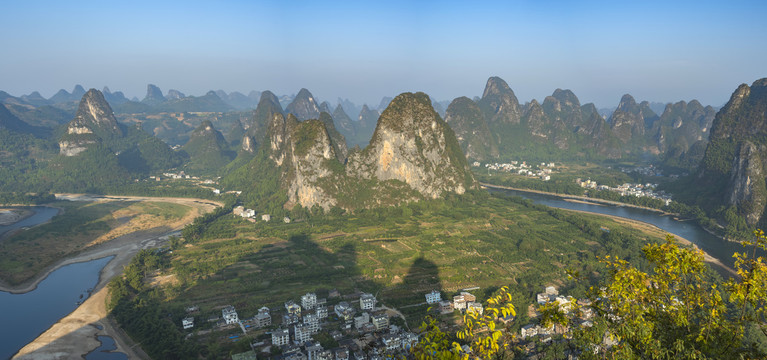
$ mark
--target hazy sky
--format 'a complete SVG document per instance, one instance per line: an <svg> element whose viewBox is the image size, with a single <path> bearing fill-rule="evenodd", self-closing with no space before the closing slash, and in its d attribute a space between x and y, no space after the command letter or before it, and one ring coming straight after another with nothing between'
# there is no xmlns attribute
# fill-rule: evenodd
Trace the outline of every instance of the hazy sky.
<svg viewBox="0 0 767 360"><path fill-rule="evenodd" d="M201 95L214 88L229 91L271 90L278 94L291 94L306 86L318 98L335 104L337 96L377 105L382 96L392 96L405 91L424 91L439 101L481 95L488 76L499 76L506 80L522 102L545 97L557 88L572 89L583 103L594 102L601 107L615 106L625 92L640 100L669 102L696 98L705 104L721 106L739 84L767 76L767 1L542 1L353 1L347 2L297 1L24 1L4 1L0 15L0 89L17 96L38 90L47 98L63 87L70 92L74 85L125 91L127 96L143 98L149 82L164 90L177 89L189 95Z"/></svg>

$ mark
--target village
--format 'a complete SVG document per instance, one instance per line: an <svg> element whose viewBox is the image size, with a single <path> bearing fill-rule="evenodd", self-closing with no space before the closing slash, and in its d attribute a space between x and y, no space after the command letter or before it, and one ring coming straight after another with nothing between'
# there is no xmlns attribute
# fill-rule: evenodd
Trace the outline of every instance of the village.
<svg viewBox="0 0 767 360"><path fill-rule="evenodd" d="M550 163L542 162L539 164L529 164L525 161L512 161L509 163L487 163L483 166L490 171L498 171L511 173L515 173L532 178L538 178L543 181L547 181L551 180L551 174L554 173L555 167L555 163ZM480 162L476 161L472 163L472 167L480 167L483 165Z"/></svg>
<svg viewBox="0 0 767 360"><path fill-rule="evenodd" d="M245 318L240 316L234 306L228 305L219 306L221 315L202 316L199 307L193 305L186 308L186 317L182 319L180 325L187 333L187 338L213 334L221 340L230 342L249 341L250 350L232 355L233 360L271 359L276 360L380 360L407 357L411 348L418 343L420 335L409 328L397 310L381 305L373 294L361 292L343 295L334 289L327 292L327 298L319 298L315 292L300 296L300 300L289 299L279 308L260 307L255 315ZM549 286L536 296L536 302L528 307L530 322L520 327L519 333L509 334L513 344L526 353L529 358L536 358L537 344L550 343L568 337L571 330L569 326L544 326L540 324L538 309L548 304L555 304L569 319L570 326L591 327L593 315L590 301L560 295L555 287ZM429 306L429 312L442 315L443 324L454 316L473 311L480 315L484 314L484 307L471 292L461 290L449 300L443 300L441 292L434 290L424 295L425 304ZM497 321L504 324L503 331L508 332L516 317L510 315ZM611 347L617 343L606 333L602 346ZM472 350L464 344L463 350L469 354ZM197 330L199 322L203 322L202 330ZM455 323L446 325L450 332Z"/></svg>
<svg viewBox="0 0 767 360"><path fill-rule="evenodd" d="M647 184L629 183L625 183L616 187L610 187L606 185L600 185L590 179L584 180L579 178L574 181L580 186L587 189L592 189L616 192L623 196L647 197L664 201L665 205L669 205L672 200L672 196L663 192L656 192L657 184L645 183Z"/></svg>

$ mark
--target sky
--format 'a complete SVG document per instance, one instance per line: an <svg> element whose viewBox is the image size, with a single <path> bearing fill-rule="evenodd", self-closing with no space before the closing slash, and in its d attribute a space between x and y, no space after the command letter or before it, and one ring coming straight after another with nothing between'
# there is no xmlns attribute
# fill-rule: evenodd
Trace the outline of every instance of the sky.
<svg viewBox="0 0 767 360"><path fill-rule="evenodd" d="M300 88L308 88L316 98L335 104L339 97L377 106L381 98L409 91L424 91L439 102L461 96L481 96L488 76L500 76L509 84L521 102L544 98L558 88L573 90L582 103L594 102L598 107L614 107L626 92L641 100L668 102L696 99L707 105L722 106L738 85L767 77L767 1L552 1L542 0L520 1L247 1L25 1L4 2L0 16L0 89L17 96L39 90L46 99L62 88L71 91L74 85L123 92L129 97L144 98L147 83L155 84L163 90L176 89L188 95L203 95L209 90L241 91L270 90L277 94L296 94Z"/></svg>

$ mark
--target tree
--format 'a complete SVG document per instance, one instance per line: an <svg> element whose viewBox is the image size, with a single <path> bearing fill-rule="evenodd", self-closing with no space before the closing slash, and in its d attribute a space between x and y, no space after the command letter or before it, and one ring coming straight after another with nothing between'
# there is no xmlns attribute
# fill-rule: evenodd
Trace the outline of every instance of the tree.
<svg viewBox="0 0 767 360"><path fill-rule="evenodd" d="M410 350L416 359L492 359L507 350L510 339L505 337L504 332L499 329L497 321L501 318L509 316L516 316L516 311L512 301L512 297L507 287L502 287L496 295L487 300L487 305L482 315L473 310L467 310L463 318L464 322L463 328L456 333L457 342L438 327L436 320L429 315L421 325L421 329L424 334L419 343ZM469 351L465 351L462 347L461 342L468 346Z"/></svg>
<svg viewBox="0 0 767 360"><path fill-rule="evenodd" d="M592 288L592 308L595 312L594 328L604 329L618 344L608 349L599 336L595 336L593 329L574 330L574 343L579 341L584 358L606 356L623 359L664 359L671 358L700 359L763 358L767 355L753 345L743 342L745 329L756 324L766 334L764 306L767 298L767 270L763 258L755 256L758 248L764 250L767 243L763 232L756 231L756 240L746 245L754 247L752 253L735 253L738 279L731 279L721 286L706 273L703 251L679 247L673 236L668 235L664 244L648 244L643 249L645 257L654 265L651 272L643 272L632 266L625 260L607 256L602 261L608 267L608 276L601 287ZM543 311L543 322L565 323L559 311ZM595 355L594 349L601 349L602 355Z"/></svg>

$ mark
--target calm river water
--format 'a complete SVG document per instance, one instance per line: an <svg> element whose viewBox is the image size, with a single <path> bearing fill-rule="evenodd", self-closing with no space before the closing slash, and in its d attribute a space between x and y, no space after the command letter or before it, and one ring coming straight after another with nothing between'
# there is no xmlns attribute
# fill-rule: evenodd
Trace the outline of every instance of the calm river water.
<svg viewBox="0 0 767 360"><path fill-rule="evenodd" d="M649 223L671 234L687 239L712 256L716 258L726 265L732 267L734 263L732 256L734 252L743 252L745 248L737 243L725 241L707 232L694 222L674 220L671 216L662 215L658 212L631 207L607 205L602 204L567 201L557 196L503 189L489 189L489 191L500 192L529 199L535 203L558 208L583 211L587 212L617 216Z"/></svg>
<svg viewBox="0 0 767 360"><path fill-rule="evenodd" d="M5 292L0 292L0 337L0 359L7 359L59 320L76 309L78 301L84 301L89 295L88 290L93 288L97 283L101 269L110 261L112 256L87 262L67 265L55 271L42 281L35 290L24 294L12 294ZM79 357L79 353L73 356Z"/></svg>

